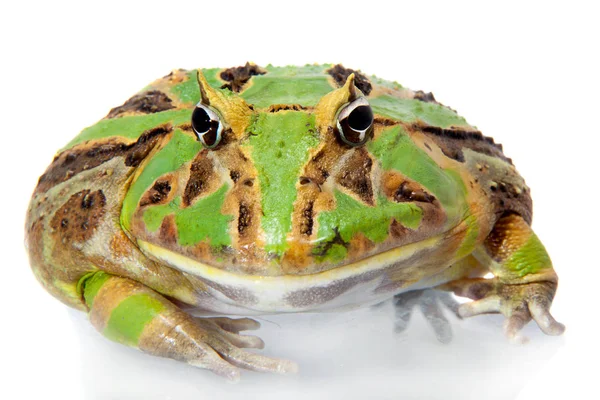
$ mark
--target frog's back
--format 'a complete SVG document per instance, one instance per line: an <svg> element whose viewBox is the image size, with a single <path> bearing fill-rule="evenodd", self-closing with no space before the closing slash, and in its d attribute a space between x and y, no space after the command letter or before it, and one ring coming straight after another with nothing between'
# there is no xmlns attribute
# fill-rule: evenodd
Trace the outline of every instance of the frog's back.
<svg viewBox="0 0 600 400"><path fill-rule="evenodd" d="M238 134L225 134L223 144L213 150L204 148L196 139L189 120L202 95L196 79L197 71L177 70L151 84L96 124L85 129L60 152L40 180L31 203L27 222L32 264L42 282L55 287L59 298L65 289L72 300L78 296L74 284L93 267L141 280L162 292L182 299L196 276L206 283L207 276L218 272L255 277L303 276L360 264L365 272L380 271L395 263L408 272L393 277L394 282L410 276L433 274L434 262L457 259L469 253L486 236L498 216L511 211L531 220L531 205L526 186L499 145L485 137L452 110L436 102L430 93L409 90L398 84L333 65L309 65L302 67L258 67L249 63L243 67L201 70L208 84L226 98L242 98L252 114ZM322 99L345 84L353 72L355 85L363 93L375 114L372 139L362 147L350 147L335 139L333 129L319 122L324 113ZM443 238L445 247L430 257L424 272L415 273L417 254L439 245ZM406 248L404 265L393 260L390 251ZM223 275L217 285L227 284L232 275Z"/></svg>

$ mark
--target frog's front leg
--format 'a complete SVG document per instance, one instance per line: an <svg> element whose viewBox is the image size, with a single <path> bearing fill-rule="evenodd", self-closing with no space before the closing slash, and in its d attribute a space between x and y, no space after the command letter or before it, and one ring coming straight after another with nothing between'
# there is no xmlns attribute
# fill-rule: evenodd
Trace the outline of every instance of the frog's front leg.
<svg viewBox="0 0 600 400"><path fill-rule="evenodd" d="M459 309L460 316L466 317L486 313L501 313L507 318L504 325L505 332L512 341L521 341L520 331L531 319L535 320L543 332L549 335L561 335L565 328L563 324L557 322L549 312L557 287L558 279L545 248L527 223L518 215L511 214L501 218L485 241L483 247L474 254L482 263L486 264L494 275L493 279L461 279L447 283L440 288L452 290L455 294L473 299L475 301L463 304Z"/></svg>
<svg viewBox="0 0 600 400"><path fill-rule="evenodd" d="M259 328L258 322L247 318L238 319L220 318L196 318L184 312L157 292L133 280L110 275L103 272L97 272L84 279L82 292L89 311L90 320L94 327L109 339L141 350L150 354L179 360L194 366L206 369L233 380L239 379L239 371L237 367L258 371L281 373L294 372L298 367L290 361L271 358L244 351L239 348L263 348L264 344L258 337L238 334L240 331Z"/></svg>

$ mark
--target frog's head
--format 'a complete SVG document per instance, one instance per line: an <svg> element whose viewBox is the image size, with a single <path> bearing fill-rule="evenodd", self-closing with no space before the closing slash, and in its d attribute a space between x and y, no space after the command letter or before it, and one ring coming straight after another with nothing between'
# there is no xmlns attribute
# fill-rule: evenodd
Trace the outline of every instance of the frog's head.
<svg viewBox="0 0 600 400"><path fill-rule="evenodd" d="M327 89L316 93L314 83L275 77L261 86L251 82L242 93L213 87L198 70L199 101L192 110L188 123L177 126L161 145L140 165L124 202L122 224L146 252L163 259L171 254L208 265L254 274L311 273L336 267L440 233L452 223L440 202L454 198L458 192L456 180L442 171L407 135L408 124L375 114L366 95L358 88L355 75L351 73L338 85L329 77ZM286 87L283 102L281 87Z"/></svg>

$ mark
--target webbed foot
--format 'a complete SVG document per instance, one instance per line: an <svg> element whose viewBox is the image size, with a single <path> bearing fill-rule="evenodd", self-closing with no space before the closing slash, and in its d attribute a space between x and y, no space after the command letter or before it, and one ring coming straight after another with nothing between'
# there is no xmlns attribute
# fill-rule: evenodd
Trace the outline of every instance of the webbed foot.
<svg viewBox="0 0 600 400"><path fill-rule="evenodd" d="M423 289L402 293L394 296L395 315L396 315L395 332L403 332L408 327L414 308L418 306L431 327L432 327L436 338L442 343L449 343L452 339L453 335L450 323L444 315L441 305L443 305L460 318L458 311L459 307L459 303L452 297L452 294L444 291L432 289Z"/></svg>

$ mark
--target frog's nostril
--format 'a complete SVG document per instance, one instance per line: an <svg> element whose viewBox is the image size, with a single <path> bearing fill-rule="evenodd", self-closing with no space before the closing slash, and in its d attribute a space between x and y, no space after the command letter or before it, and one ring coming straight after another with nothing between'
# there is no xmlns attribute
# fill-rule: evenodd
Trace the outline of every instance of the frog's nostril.
<svg viewBox="0 0 600 400"><path fill-rule="evenodd" d="M310 178L306 177L300 177L300 181L299 179L301 185L305 185L313 182L312 181Z"/></svg>

